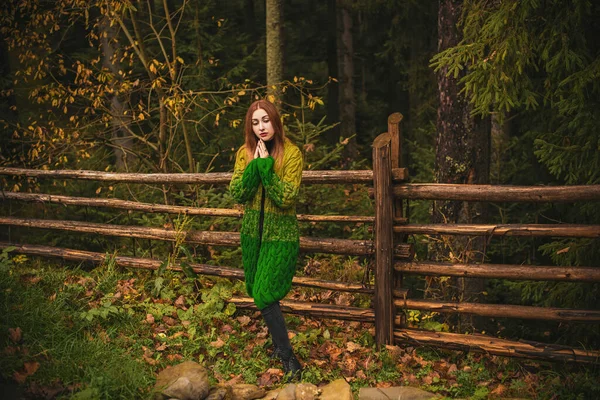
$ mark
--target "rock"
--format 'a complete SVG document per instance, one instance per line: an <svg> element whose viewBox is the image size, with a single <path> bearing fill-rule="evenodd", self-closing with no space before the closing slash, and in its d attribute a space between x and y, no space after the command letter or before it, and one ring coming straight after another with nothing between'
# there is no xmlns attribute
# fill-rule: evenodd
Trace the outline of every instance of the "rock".
<svg viewBox="0 0 600 400"><path fill-rule="evenodd" d="M321 395L319 399L324 400L355 400L350 386L344 379L338 379L321 388Z"/></svg>
<svg viewBox="0 0 600 400"><path fill-rule="evenodd" d="M295 396L296 384L287 384L281 391L276 398L276 400L295 400Z"/></svg>
<svg viewBox="0 0 600 400"><path fill-rule="evenodd" d="M236 384L232 386L232 400L250 400L262 398L265 394L265 390L254 385L248 384Z"/></svg>
<svg viewBox="0 0 600 400"><path fill-rule="evenodd" d="M301 383L296 385L295 394L295 400L314 400L318 397L319 391L316 385L308 383Z"/></svg>
<svg viewBox="0 0 600 400"><path fill-rule="evenodd" d="M209 395L203 400L232 400L232 387L227 385L220 385L210 389Z"/></svg>
<svg viewBox="0 0 600 400"><path fill-rule="evenodd" d="M281 391L281 389L275 389L268 391L266 394L261 400L276 400L277 397Z"/></svg>
<svg viewBox="0 0 600 400"><path fill-rule="evenodd" d="M187 361L180 364L166 368L158 374L154 390L156 394L155 398L161 399L168 398L175 398L181 400L194 400L203 399L208 395L210 387L207 370L200 365L192 361Z"/></svg>
<svg viewBox="0 0 600 400"><path fill-rule="evenodd" d="M429 400L440 399L440 396L417 388L405 386L407 387L374 388L361 388L359 391L359 400L386 400L390 399L399 400Z"/></svg>

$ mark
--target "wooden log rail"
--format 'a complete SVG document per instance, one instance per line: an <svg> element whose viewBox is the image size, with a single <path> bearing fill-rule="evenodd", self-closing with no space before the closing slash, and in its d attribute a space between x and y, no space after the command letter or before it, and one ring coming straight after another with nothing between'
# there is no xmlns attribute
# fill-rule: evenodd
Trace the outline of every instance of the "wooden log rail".
<svg viewBox="0 0 600 400"><path fill-rule="evenodd" d="M325 318L365 322L373 323L375 320L375 314L373 309L369 309L354 307L293 301L283 299L280 303L283 311L287 313L305 315L318 318ZM228 300L239 308L257 310L252 298L235 296Z"/></svg>
<svg viewBox="0 0 600 400"><path fill-rule="evenodd" d="M241 218L244 212L240 209L210 208L205 208L189 206L180 206L146 203L116 199L90 198L44 194L9 192L2 192L0 195L0 200L12 200L30 202L52 203L56 204L81 206L102 207L154 213L162 213L179 214L195 216L230 217ZM315 222L365 223L374 223L375 217L371 216L350 216L328 215L311 215L297 214L298 221Z"/></svg>
<svg viewBox="0 0 600 400"><path fill-rule="evenodd" d="M587 310L554 308L498 304L467 303L465 302L445 302L428 300L408 299L398 299L393 302L398 307L404 309L419 310L443 313L461 313L494 318L512 318L557 321L564 321L594 323L600 323L600 310Z"/></svg>
<svg viewBox="0 0 600 400"><path fill-rule="evenodd" d="M467 335L422 331L411 329L396 329L394 333L396 340L404 343L408 342L419 345L431 345L469 351L477 351L506 356L557 360L562 361L593 362L600 360L600 352L590 351L530 342L517 342L480 335ZM350 308L331 305L318 305L284 300L282 304L285 312L336 319L346 319L374 323L374 312L370 309ZM0 249L15 247L15 252L23 254L60 257L69 260L101 263L106 260L106 254L102 253L33 245L15 245L0 242ZM303 277L294 277L294 285L361 293L372 293L372 289L361 287L363 285L326 281ZM195 272L200 274L218 276L231 279L243 279L243 271L239 269L191 263L190 265ZM161 265L161 260L116 256L113 260L120 266L132 268L156 269ZM236 297L230 300L241 308L254 308L250 298ZM176 265L170 269L181 271L180 267Z"/></svg>
<svg viewBox="0 0 600 400"><path fill-rule="evenodd" d="M600 237L600 225L560 224L505 224L501 225L483 224L409 224L394 226L394 232L398 233L413 234L448 235L491 236L513 236L558 237L579 237L596 238Z"/></svg>
<svg viewBox="0 0 600 400"><path fill-rule="evenodd" d="M435 332L412 329L397 329L394 333L396 340L404 344L409 343L419 346L427 345L465 351L474 351L510 357L520 357L532 359L549 360L565 362L600 363L600 352L593 350L577 349L565 346L553 345L527 341L513 341L477 334L469 335L441 332Z"/></svg>
<svg viewBox="0 0 600 400"><path fill-rule="evenodd" d="M496 264L460 264L425 262L413 262L397 261L394 265L395 270L402 273L436 276L451 276L477 278L489 278L519 280L552 281L587 282L600 282L600 268L588 267L572 267L550 266L524 265Z"/></svg>
<svg viewBox="0 0 600 400"><path fill-rule="evenodd" d="M117 173L83 170L42 170L0 167L0 175L43 178L87 180L129 183L168 184L229 184L233 173ZM302 184L373 184L373 171L369 170L341 171L303 171L302 178ZM406 168L398 168L392 171L392 175L395 182L400 182L407 179L408 174Z"/></svg>
<svg viewBox="0 0 600 400"><path fill-rule="evenodd" d="M545 186L525 186L459 184L405 184L394 186L393 190L394 196L406 199L441 200L472 201L499 202L565 202L588 201L600 201L600 185Z"/></svg>
<svg viewBox="0 0 600 400"><path fill-rule="evenodd" d="M48 257L56 257L72 261L82 261L100 264L106 261L107 257L106 253L93 252L49 246L22 244L12 244L5 242L0 242L0 249L15 247L14 252L28 255ZM294 285L321 289L341 291L355 293L373 294L374 289L360 284L324 280L306 277L300 277L296 276L292 279ZM240 280L244 280L244 273L242 269L230 267L209 265L196 263L188 263L191 268L195 273L205 275ZM113 261L120 267L153 270L157 269L162 265L162 260L116 255ZM180 272L183 270L178 262L174 265L169 267L169 269ZM395 294L399 297L406 295L402 292Z"/></svg>
<svg viewBox="0 0 600 400"><path fill-rule="evenodd" d="M240 243L240 235L236 232L196 231L179 232L172 229L107 224L72 221L62 221L18 218L8 217L0 217L0 225L5 225L58 230L114 236L166 241L175 241L183 236L186 243L233 247L238 247ZM337 254L366 256L374 253L373 242L369 240L359 240L324 238L300 237L300 250L304 252ZM395 247L394 255L398 258L411 258L414 251L411 245L401 244Z"/></svg>
<svg viewBox="0 0 600 400"><path fill-rule="evenodd" d="M578 349L565 346L551 345L535 342L514 341L482 335L470 335L425 331L405 328L394 330L395 341L403 344L410 343L420 346L429 345L467 351L474 351L510 357L521 357L535 359L573 362L600 363L600 352L591 350ZM312 317L349 320L372 323L375 319L374 310L349 307L342 307L331 305L321 305L310 303L282 300L282 309L287 313L306 315ZM240 308L257 309L251 298L239 297L234 297L228 300Z"/></svg>

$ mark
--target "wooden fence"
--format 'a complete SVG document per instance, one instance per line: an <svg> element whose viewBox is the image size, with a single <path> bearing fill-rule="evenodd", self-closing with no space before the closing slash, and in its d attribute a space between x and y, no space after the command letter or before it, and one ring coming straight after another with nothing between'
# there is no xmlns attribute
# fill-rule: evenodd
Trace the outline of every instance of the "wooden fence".
<svg viewBox="0 0 600 400"><path fill-rule="evenodd" d="M353 293L373 295L373 309L283 300L282 305L284 311L312 316L375 323L376 342L381 345L399 342L485 352L496 355L597 363L600 359L600 351L583 349L533 342L513 341L482 335L468 335L411 329L404 326L401 318L404 310L417 310L468 314L480 316L594 323L600 323L600 311L525 306L436 301L410 298L408 290L402 288L402 277L406 274L484 278L493 278L581 282L600 282L600 268L485 264L453 264L413 261L413 246L404 242L405 235L418 233L453 235L587 237L600 238L600 225L542 225L408 224L402 209L402 199L504 202L563 202L600 200L600 186L524 187L483 185L409 184L407 170L401 167L401 114L395 113L388 118L388 132L377 137L373 144L373 171L303 171L303 184L373 184L372 194L376 216L298 215L300 221L325 222L374 223L374 240L300 237L301 251L374 257L375 286L371 287L360 283L349 283L304 277L294 277L294 285ZM8 168L0 168L0 175L114 182L166 184L199 184L228 185L231 173L181 174L140 174L87 171L54 171ZM145 212L241 218L240 210L190 207L144 203L114 199L102 199L2 191L0 199L7 201L56 203L71 206L105 207ZM48 229L103 235L167 241L177 241L181 233L171 228L143 227L73 221L31 219L0 216L0 225ZM0 248L15 246L18 253L41 256L59 257L69 260L102 263L107 256L103 253L28 244L0 243ZM238 247L240 243L239 232L189 231L185 233L184 243ZM196 273L243 280L243 271L238 268L200 264L189 264ZM119 265L130 268L159 269L162 260L117 255L114 261ZM255 308L251 298L234 297L229 300L241 308ZM174 264L172 270L182 270L180 264Z"/></svg>

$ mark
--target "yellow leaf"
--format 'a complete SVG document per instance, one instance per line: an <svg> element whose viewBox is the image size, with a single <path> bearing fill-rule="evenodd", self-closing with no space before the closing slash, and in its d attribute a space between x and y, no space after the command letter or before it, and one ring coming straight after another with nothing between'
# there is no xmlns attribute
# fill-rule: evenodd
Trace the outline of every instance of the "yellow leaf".
<svg viewBox="0 0 600 400"><path fill-rule="evenodd" d="M246 94L246 92L242 90L243 91L239 91L238 94L238 96L242 96Z"/></svg>
<svg viewBox="0 0 600 400"><path fill-rule="evenodd" d="M268 101L272 103L275 103L275 96L273 95L268 95L267 98Z"/></svg>
<svg viewBox="0 0 600 400"><path fill-rule="evenodd" d="M138 119L142 121L145 119L144 115L145 114L141 113L138 115Z"/></svg>
<svg viewBox="0 0 600 400"><path fill-rule="evenodd" d="M96 191L95 193L98 194L101 192L102 188L103 187L99 187Z"/></svg>

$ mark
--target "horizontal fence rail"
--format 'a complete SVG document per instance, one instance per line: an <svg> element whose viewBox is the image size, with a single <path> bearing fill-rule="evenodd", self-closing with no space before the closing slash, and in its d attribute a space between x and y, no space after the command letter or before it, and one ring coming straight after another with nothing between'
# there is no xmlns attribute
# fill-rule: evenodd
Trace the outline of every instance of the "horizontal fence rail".
<svg viewBox="0 0 600 400"><path fill-rule="evenodd" d="M112 257L104 253L86 251L48 246L24 244L12 244L5 242L0 242L0 249L15 247L14 251L21 254L49 257L56 257L72 261L82 261L100 264ZM372 294L374 289L361 284L349 283L294 276L293 284L300 286L356 293ZM242 269L229 267L195 263L188 263L191 269L198 274L240 280L244 280L244 273ZM120 267L154 270L158 269L164 261L155 259L124 256L117 255L111 259ZM176 263L168 268L175 271L183 272L180 263ZM399 292L397 296L402 297L405 293Z"/></svg>
<svg viewBox="0 0 600 400"><path fill-rule="evenodd" d="M123 237L168 241L175 241L183 237L183 241L187 243L233 247L240 247L240 234L236 232L194 231L179 232L173 229L118 225L85 222L14 218L15 217L0 217L0 225L7 225L34 228L49 229ZM372 240L360 240L325 238L300 237L300 250L304 252L355 255L369 255L375 253ZM395 257L400 258L412 258L413 251L412 246L407 244L400 244L395 247Z"/></svg>
<svg viewBox="0 0 600 400"><path fill-rule="evenodd" d="M600 225L562 224L503 224L499 225L487 224L406 224L392 227L395 233L414 234L429 234L483 236L525 236L548 237L578 237L595 238L600 237Z"/></svg>
<svg viewBox="0 0 600 400"><path fill-rule="evenodd" d="M0 175L19 176L27 177L86 180L132 183L175 184L229 184L233 173L117 173L83 170L41 170L0 167ZM367 170L320 170L318 171L302 171L302 184L373 184L373 170ZM396 168L392 173L394 181L402 181L407 179L408 174L406 168Z"/></svg>
<svg viewBox="0 0 600 400"><path fill-rule="evenodd" d="M383 295L379 286L370 287L357 283L338 282L305 277L294 277L293 285L371 295L376 301L375 309L282 300L284 312L320 317L375 323L377 343L382 342L383 325L377 323L385 307L390 304L394 314L386 313L385 335L397 341L457 349L481 351L500 355L565 361L600 362L600 352L532 342L513 341L480 335L467 335L406 329L401 325L403 310L419 310L447 313L469 314L488 317L600 323L600 311L498 304L489 304L410 299L407 290L393 287ZM498 202L561 202L600 201L600 185L522 187L518 186L454 184L405 184L409 174L405 168L391 168L396 164L385 161L387 172L359 171L303 171L302 184L374 184L374 188L368 189L371 197L379 192L375 207L379 208L391 201L399 208L403 199L444 200ZM600 268L508 265L492 264L451 264L428 262L412 262L414 247L409 244L395 244L390 240L386 250L386 262L382 263L400 273L441 276L584 282L600 282ZM492 236L600 237L600 225L548 224L410 224L394 211L384 216L386 235L395 234L397 239L412 234ZM165 241L183 241L188 243L232 247L240 246L239 232L179 231L174 229L82 222L0 217L0 225L56 230ZM232 173L164 174L114 173L95 171L47 171L13 168L0 168L0 175L17 177L92 180L119 183L228 185L231 179ZM103 207L148 212L241 218L243 211L236 209L203 208L133 202L117 199L99 199L43 194L0 192L0 200L9 200L82 206ZM299 239L301 251L363 256L375 256L375 241L303 237ZM107 262L107 254L44 246L18 245L15 252L97 263ZM193 263L188 264L195 273L232 279L244 280L243 269ZM375 216L298 215L300 221L321 222L375 223ZM120 256L113 256L112 260L118 265L129 268L158 269L164 264L161 260ZM251 298L233 297L230 301L241 308L256 309ZM393 279L380 271L376 276L376 284L381 285L381 279L388 289ZM383 148L390 138L383 134L373 144ZM397 142L391 149L392 158L400 154ZM168 268L183 272L182 265L177 263ZM382 201L382 190L388 192L389 199ZM375 224L376 238L382 227ZM0 243L1 249L12 245ZM374 179L381 183L377 189Z"/></svg>
<svg viewBox="0 0 600 400"><path fill-rule="evenodd" d="M0 192L0 200L11 200L81 206L102 207L154 213L165 213L195 216L232 217L241 218L243 214L242 209L206 208L190 206L180 206L146 203L116 199L88 198L46 194L11 192ZM370 216L350 216L328 215L310 215L298 214L296 218L300 221L313 222L336 222L359 223L374 223L375 217Z"/></svg>
<svg viewBox="0 0 600 400"><path fill-rule="evenodd" d="M394 196L406 199L441 200L472 201L499 202L564 202L587 201L600 201L600 185L545 186L525 186L458 184L405 184L393 186Z"/></svg>
<svg viewBox="0 0 600 400"><path fill-rule="evenodd" d="M443 313L461 313L487 317L500 318L508 318L529 319L555 321L568 321L594 323L600 322L600 310L586 310L528 306L497 304L469 303L463 302L448 302L428 300L408 299L401 299L393 301L396 306L403 309L418 310L422 310Z"/></svg>
<svg viewBox="0 0 600 400"><path fill-rule="evenodd" d="M436 276L449 276L479 278L489 278L519 280L552 281L589 282L600 282L600 268L588 267L572 267L550 266L524 265L496 264L461 264L426 262L409 262L397 261L394 265L395 270L402 273Z"/></svg>
<svg viewBox="0 0 600 400"><path fill-rule="evenodd" d="M600 362L600 352L595 350L575 349L571 347L524 341L514 341L477 334L469 335L452 333L427 331L412 329L399 329L394 331L395 338L404 343L410 343L421 346L427 345L465 351L476 351L510 357L523 357L533 359L576 362L595 363Z"/></svg>

